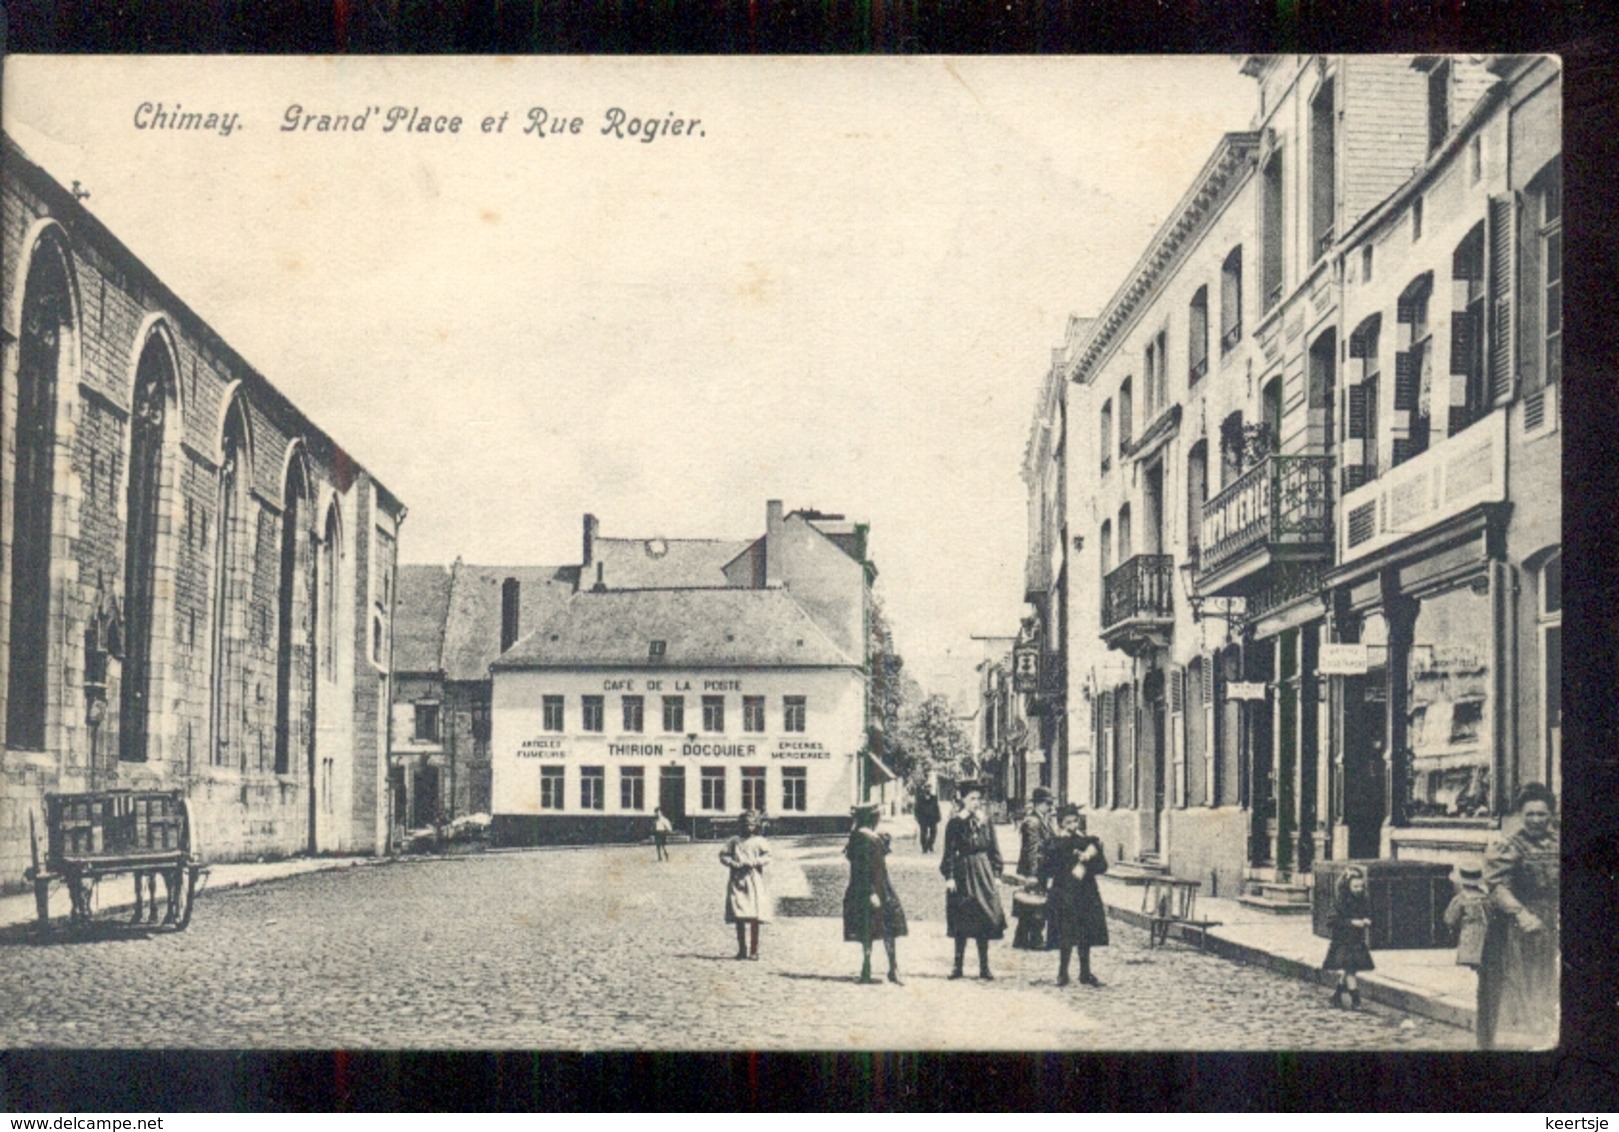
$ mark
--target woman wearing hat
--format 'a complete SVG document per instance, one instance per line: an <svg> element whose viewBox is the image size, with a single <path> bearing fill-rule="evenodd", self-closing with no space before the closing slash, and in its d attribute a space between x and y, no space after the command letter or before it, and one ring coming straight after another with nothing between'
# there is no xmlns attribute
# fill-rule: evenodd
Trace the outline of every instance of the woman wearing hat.
<svg viewBox="0 0 1619 1132"><path fill-rule="evenodd" d="M1060 963L1057 984L1064 987L1070 983L1070 961L1073 950L1078 950L1080 966L1079 982L1093 987L1102 985L1090 970L1090 948L1108 945L1106 914L1095 877L1107 871L1108 865L1100 840L1085 833L1084 818L1075 804L1063 805L1058 815L1060 831L1047 845L1040 872L1050 885L1046 909L1046 949L1060 949Z"/></svg>
<svg viewBox="0 0 1619 1132"><path fill-rule="evenodd" d="M881 808L876 804L862 804L852 809L855 824L844 851L850 865L850 877L843 904L844 939L862 943L863 961L859 983L874 983L871 973L871 951L874 938L882 938L888 961L887 981L901 986L897 968L895 939L908 933L905 914L887 874L886 857L889 852L888 837L877 832Z"/></svg>
<svg viewBox="0 0 1619 1132"><path fill-rule="evenodd" d="M1483 881L1492 911L1479 968L1479 1038L1482 1048L1548 1048L1557 1044L1559 1025L1560 924L1559 919L1559 836L1553 825L1556 799L1545 785L1534 783L1523 786L1515 803L1522 827L1510 837L1491 846L1484 860Z"/></svg>
<svg viewBox="0 0 1619 1132"><path fill-rule="evenodd" d="M761 822L759 815L750 809L739 816L739 832L727 842L719 857L720 863L730 870L724 920L735 925L738 950L735 959L758 959L759 926L771 921L771 901L763 872L770 859L770 847L760 832Z"/></svg>
<svg viewBox="0 0 1619 1132"><path fill-rule="evenodd" d="M1020 853L1016 869L1027 891L1033 892L1040 888L1040 862L1057 830L1051 825L1052 795L1049 789L1040 785L1032 790L1030 810L1020 824ZM1012 946L1024 950L1041 950L1045 915L1043 903L1023 902L1014 897L1013 914L1018 922Z"/></svg>
<svg viewBox="0 0 1619 1132"><path fill-rule="evenodd" d="M1004 865L991 827L982 812L983 788L976 782L961 783L957 810L946 826L940 872L946 879L947 932L955 941L954 967L950 978L962 978L967 939L976 941L981 979L993 979L988 960L988 941L1003 938L1006 922L996 883Z"/></svg>

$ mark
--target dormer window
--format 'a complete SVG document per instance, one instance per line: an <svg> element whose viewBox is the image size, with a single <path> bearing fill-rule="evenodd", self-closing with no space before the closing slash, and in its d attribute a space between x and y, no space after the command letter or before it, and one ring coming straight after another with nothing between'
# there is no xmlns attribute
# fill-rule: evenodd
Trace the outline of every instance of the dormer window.
<svg viewBox="0 0 1619 1132"><path fill-rule="evenodd" d="M665 640L655 639L650 641L649 655L654 658L663 658L666 654L667 645Z"/></svg>

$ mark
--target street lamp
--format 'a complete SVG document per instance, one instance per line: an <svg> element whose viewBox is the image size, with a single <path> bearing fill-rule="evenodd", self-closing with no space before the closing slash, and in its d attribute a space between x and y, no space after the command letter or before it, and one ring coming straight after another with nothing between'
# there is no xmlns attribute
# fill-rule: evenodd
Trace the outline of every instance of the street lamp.
<svg viewBox="0 0 1619 1132"><path fill-rule="evenodd" d="M1246 598L1238 596L1206 596L1199 593L1196 584L1197 560L1192 557L1178 566L1184 592L1187 599L1195 622L1201 622L1205 616L1222 619L1226 623L1228 632L1246 619Z"/></svg>

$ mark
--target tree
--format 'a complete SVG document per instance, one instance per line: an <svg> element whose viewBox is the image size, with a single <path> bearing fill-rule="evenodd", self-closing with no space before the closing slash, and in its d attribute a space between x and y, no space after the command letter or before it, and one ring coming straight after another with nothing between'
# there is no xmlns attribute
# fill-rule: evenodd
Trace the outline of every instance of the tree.
<svg viewBox="0 0 1619 1132"><path fill-rule="evenodd" d="M913 788L941 773L959 779L971 777L976 769L972 755L972 745L947 699L940 694L929 695L904 716L900 729L900 758L895 767Z"/></svg>

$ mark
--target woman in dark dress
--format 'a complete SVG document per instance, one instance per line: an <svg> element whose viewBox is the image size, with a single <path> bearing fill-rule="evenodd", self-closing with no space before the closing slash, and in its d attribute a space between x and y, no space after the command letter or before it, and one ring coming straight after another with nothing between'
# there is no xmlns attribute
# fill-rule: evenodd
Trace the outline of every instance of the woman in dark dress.
<svg viewBox="0 0 1619 1132"><path fill-rule="evenodd" d="M1077 948L1080 965L1079 983L1090 986L1102 986L1090 968L1090 948L1108 945L1106 913L1095 878L1109 868L1099 839L1085 835L1083 817L1072 803L1059 810L1060 832L1045 846L1039 873L1049 884L1046 912L1046 948L1061 950L1057 985L1069 985L1071 955Z"/></svg>
<svg viewBox="0 0 1619 1132"><path fill-rule="evenodd" d="M946 826L940 873L946 880L947 932L955 941L954 966L950 978L962 978L966 943L970 939L976 941L981 979L992 980L988 957L989 940L1002 938L1007 924L997 886L1003 863L992 827L982 812L983 792L980 784L969 782L961 784L957 811Z"/></svg>
<svg viewBox="0 0 1619 1132"><path fill-rule="evenodd" d="M1491 846L1485 856L1483 878L1491 913L1479 967L1478 1034L1481 1048L1551 1048L1557 1044L1560 1018L1559 836L1553 825L1555 798L1546 786L1534 782L1523 787L1515 803L1523 825L1517 832Z"/></svg>
<svg viewBox="0 0 1619 1132"><path fill-rule="evenodd" d="M897 969L896 938L908 934L904 911L888 877L886 859L889 852L888 837L877 832L880 810L878 804L864 804L854 808L855 826L844 851L850 865L850 877L843 901L844 939L862 943L863 959L859 982L868 984L876 981L871 976L871 952L874 938L882 938L888 961L887 981L902 986Z"/></svg>
<svg viewBox="0 0 1619 1132"><path fill-rule="evenodd" d="M1334 1006L1343 1007L1343 995L1348 992L1353 1007L1358 1009L1360 1001L1356 972L1375 969L1367 943L1367 931L1371 925L1369 896L1367 892L1365 872L1357 867L1345 869L1338 882L1328 920L1330 935L1329 948L1322 965L1323 971L1338 971L1337 983L1331 999Z"/></svg>

